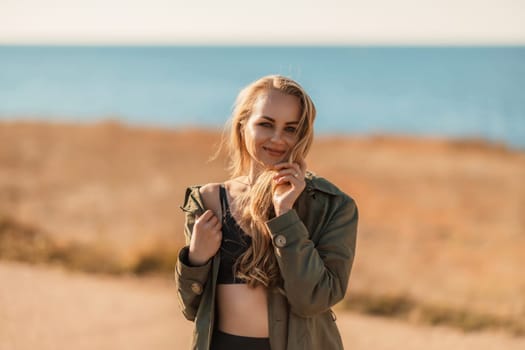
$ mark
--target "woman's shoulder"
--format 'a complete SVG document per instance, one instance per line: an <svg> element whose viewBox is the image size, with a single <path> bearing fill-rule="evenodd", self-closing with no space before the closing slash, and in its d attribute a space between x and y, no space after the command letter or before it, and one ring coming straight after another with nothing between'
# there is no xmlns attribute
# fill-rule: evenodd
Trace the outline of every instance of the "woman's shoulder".
<svg viewBox="0 0 525 350"><path fill-rule="evenodd" d="M186 193L184 201L184 205L181 207L185 210L184 208L198 210L202 212L208 209L210 209L215 212L216 216L220 211L220 201L219 194L221 183L209 183L205 184L201 184L188 186L186 189Z"/></svg>
<svg viewBox="0 0 525 350"><path fill-rule="evenodd" d="M220 216L221 214L220 195L220 191L221 183L209 183L200 187L199 191L203 202L206 209L210 209L216 214L214 215Z"/></svg>
<svg viewBox="0 0 525 350"><path fill-rule="evenodd" d="M208 183L204 184L196 184L190 185L186 187L186 192L189 193L195 194L199 193L201 195L205 194L204 195L218 191L221 185L221 183Z"/></svg>
<svg viewBox="0 0 525 350"><path fill-rule="evenodd" d="M208 183L199 186L199 193L204 197L208 197L212 195L220 193L219 192L219 190L222 184L220 183Z"/></svg>

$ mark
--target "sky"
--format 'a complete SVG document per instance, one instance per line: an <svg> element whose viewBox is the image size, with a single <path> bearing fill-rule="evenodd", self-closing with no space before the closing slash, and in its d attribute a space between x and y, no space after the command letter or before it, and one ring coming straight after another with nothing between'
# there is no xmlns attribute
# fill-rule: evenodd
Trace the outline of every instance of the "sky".
<svg viewBox="0 0 525 350"><path fill-rule="evenodd" d="M346 0L271 0L257 1L235 0L202 0L198 1L160 0L0 0L0 44L167 44L256 45L260 44L305 45L373 44L402 45L525 45L525 0L368 0L364 1Z"/></svg>

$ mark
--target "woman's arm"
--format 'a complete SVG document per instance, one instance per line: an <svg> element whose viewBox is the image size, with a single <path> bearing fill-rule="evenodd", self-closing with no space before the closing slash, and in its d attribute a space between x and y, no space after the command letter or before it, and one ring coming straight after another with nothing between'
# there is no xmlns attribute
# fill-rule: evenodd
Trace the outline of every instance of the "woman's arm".
<svg viewBox="0 0 525 350"><path fill-rule="evenodd" d="M333 198L334 202L333 209L329 211L329 217L323 217L321 212L318 220L328 220L324 230L321 234L316 246L309 236L309 232L294 209L288 211L270 220L266 224L271 234L279 267L284 281L284 289L292 310L296 314L304 317L308 317L325 311L338 302L344 297L346 291L355 252L358 215L358 211L354 201L348 196L342 194Z"/></svg>
<svg viewBox="0 0 525 350"><path fill-rule="evenodd" d="M200 303L202 294L211 268L211 260L201 266L190 266L188 259L188 254L189 246L185 246L179 253L179 257L176 264L175 273L175 278L177 286L177 290L179 306L186 319L192 321L194 320Z"/></svg>
<svg viewBox="0 0 525 350"><path fill-rule="evenodd" d="M184 204L182 208L186 215L184 228L184 232L186 240L186 246L180 250L178 259L176 264L175 275L177 286L179 305L185 317L189 320L194 320L198 309L203 291L209 276L211 265L211 257L215 254L219 247L222 236L221 231L221 223L212 211L204 209L205 205L202 201L201 195L201 191L207 192L210 187L209 185L201 187L191 187L187 189Z"/></svg>

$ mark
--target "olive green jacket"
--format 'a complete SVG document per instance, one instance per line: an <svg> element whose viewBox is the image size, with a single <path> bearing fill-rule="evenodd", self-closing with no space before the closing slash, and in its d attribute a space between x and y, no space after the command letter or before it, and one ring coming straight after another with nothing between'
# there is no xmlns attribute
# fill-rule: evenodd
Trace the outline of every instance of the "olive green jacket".
<svg viewBox="0 0 525 350"><path fill-rule="evenodd" d="M344 349L331 307L343 298L346 291L355 252L358 212L354 200L326 180L308 173L306 177L306 187L297 200L293 209L277 217L270 219L266 224L272 236L275 252L283 281L284 295L273 288L268 290L269 337L272 350L318 350ZM220 256L220 251L203 266L191 267L187 262L188 246L181 249L175 269L179 304L185 317L195 323L192 350L209 350L214 325L215 315L215 292ZM199 191L199 185L187 188L183 209L186 213L185 232L186 240L188 245L196 216L203 213L205 209Z"/></svg>

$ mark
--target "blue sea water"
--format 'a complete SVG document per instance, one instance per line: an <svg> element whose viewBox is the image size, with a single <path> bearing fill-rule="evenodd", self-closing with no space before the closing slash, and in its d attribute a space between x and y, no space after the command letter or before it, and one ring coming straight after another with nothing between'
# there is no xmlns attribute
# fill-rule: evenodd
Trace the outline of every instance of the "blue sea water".
<svg viewBox="0 0 525 350"><path fill-rule="evenodd" d="M316 130L321 133L356 134L384 133L479 138L505 143L516 148L525 149L525 47L190 47L162 47L0 46L0 119L36 119L78 121L82 122L116 117L127 123L168 127L195 126L221 127L230 113L238 91L248 83L266 74L283 74L298 80L311 95L318 109Z"/></svg>

